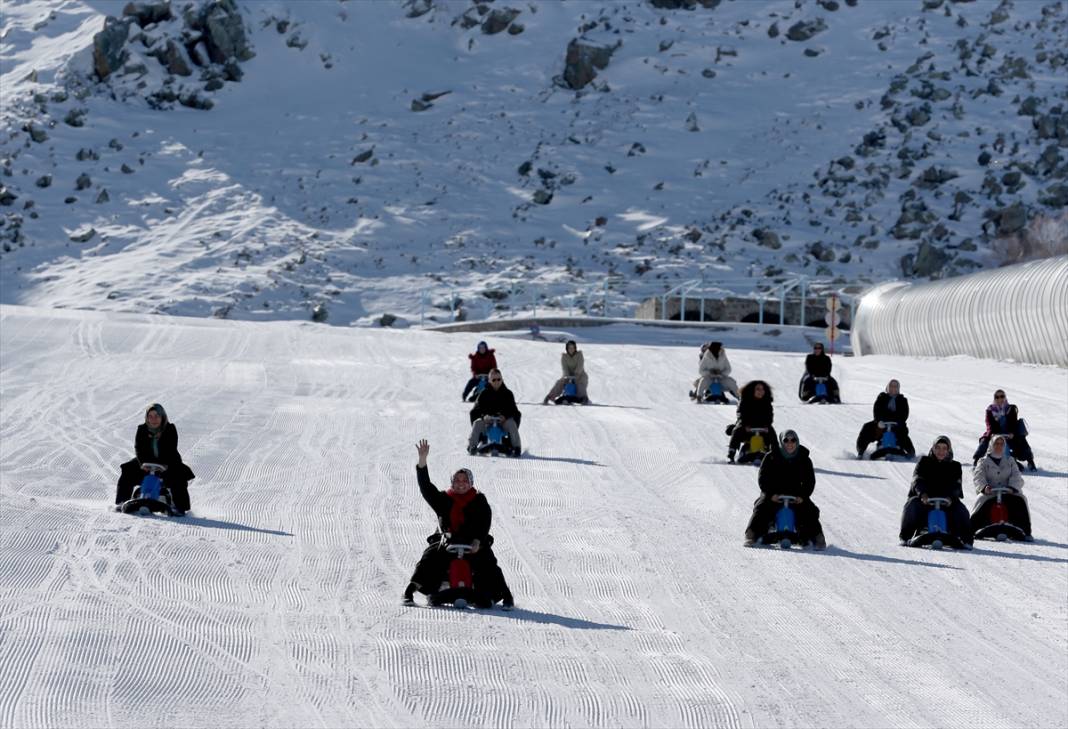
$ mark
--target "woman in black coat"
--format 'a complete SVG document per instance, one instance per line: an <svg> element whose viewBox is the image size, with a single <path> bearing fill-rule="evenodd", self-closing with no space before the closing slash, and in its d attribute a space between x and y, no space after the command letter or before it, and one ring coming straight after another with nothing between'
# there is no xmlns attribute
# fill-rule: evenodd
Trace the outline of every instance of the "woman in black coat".
<svg viewBox="0 0 1068 729"><path fill-rule="evenodd" d="M799 542L803 545L809 543L817 550L825 549L826 543L819 517L819 508L810 500L815 486L814 468L807 448L801 445L795 431L787 430L782 434L777 448L773 448L761 463L758 479L761 494L754 503L753 512L745 533L745 546L753 546L768 529L782 503L776 498L781 495L795 496L799 501L792 502L791 507L794 511Z"/></svg>
<svg viewBox="0 0 1068 729"><path fill-rule="evenodd" d="M910 437L906 421L909 415L909 406L907 398L900 391L900 382L891 378L884 392L879 394L873 406L873 420L864 424L856 441L857 458L862 458L869 443L881 441L883 430L878 423L885 422L895 423L894 431L899 446L910 456L915 456L915 449Z"/></svg>
<svg viewBox="0 0 1068 729"><path fill-rule="evenodd" d="M927 526L928 515L932 507L928 506L928 498L937 497L950 499L950 503L945 510L948 531L962 540L966 549L972 549L973 535L968 511L962 502L962 465L953 458L952 445L948 436L942 435L935 440L928 454L920 459L915 468L908 499L903 510L899 538L904 545Z"/></svg>
<svg viewBox="0 0 1068 729"><path fill-rule="evenodd" d="M813 378L821 377L827 379L826 383L830 402L836 403L840 402L839 386L836 380L831 376L832 362L830 358L825 352L822 343L816 343L813 347L813 352L805 357L805 372L799 385L799 398L807 403L815 394L816 383Z"/></svg>
<svg viewBox="0 0 1068 729"><path fill-rule="evenodd" d="M474 489L472 472L468 469L460 469L453 474L449 491L440 491L430 480L427 465L429 443L422 439L417 445L418 456L417 479L421 494L438 517L438 531L427 538L428 545L417 565L402 598L405 604L413 604L415 590L428 595L428 602L433 604L434 596L445 576L451 556L446 550L442 538L443 534L449 534L451 544L471 544L472 550L465 557L470 563L476 586L489 597L489 603L478 607L489 607L499 599L506 608L513 607L513 598L492 550L493 539L489 532L492 519L492 511L485 495Z"/></svg>
<svg viewBox="0 0 1068 729"><path fill-rule="evenodd" d="M738 406L736 423L728 427L728 433L731 437L728 452L728 461L733 463L735 454L740 444L750 436L750 428L767 428L768 432L764 442L773 442L776 438L772 425L773 417L773 395L770 386L762 380L755 380L748 383L742 388Z"/></svg>
<svg viewBox="0 0 1068 729"><path fill-rule="evenodd" d="M138 426L135 436L135 458L121 465L121 471L117 486L115 504L121 504L130 499L134 488L139 485L148 469L143 466L148 462L166 466L166 471L160 475L164 485L170 492L177 515L182 515L191 508L187 483L196 476L183 461L178 450L178 437L175 425L169 421L166 412L161 404L155 403L147 408L144 423Z"/></svg>

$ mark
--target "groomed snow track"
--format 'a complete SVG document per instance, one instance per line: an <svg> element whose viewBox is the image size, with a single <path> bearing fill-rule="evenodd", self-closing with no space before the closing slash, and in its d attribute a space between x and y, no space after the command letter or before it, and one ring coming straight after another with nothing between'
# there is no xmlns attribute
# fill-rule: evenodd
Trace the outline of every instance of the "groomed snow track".
<svg viewBox="0 0 1068 729"><path fill-rule="evenodd" d="M583 333L586 356L594 408L536 406L557 374L560 345L496 337L499 360L523 410L524 459L470 459L462 452L468 417L459 396L472 335L338 329L299 323L262 324L0 307L0 727L288 726L469 727L1068 726L1068 372L961 358L943 361L876 356L835 361L846 404L832 408L796 403L801 354L730 350L738 380L761 376L777 390L776 425L794 427L813 452L829 549L824 553L743 549L740 541L756 488L756 469L723 462L730 408L691 405L685 394L697 367L694 347L608 343L616 327ZM1042 474L1026 476L1037 541L1032 544L981 544L970 554L907 550L894 539L912 464L856 461L850 454L857 430L890 376L899 377L912 404L912 437L923 450L939 432L953 437L957 458L969 460L991 392L1004 386L1029 422ZM415 440L430 440L431 475L441 486L454 468L468 463L494 507L496 549L520 606L512 613L402 608L399 597L433 521L414 484ZM134 430L145 405L164 402L180 433L182 453L198 475L191 488L194 512L183 520L116 515L110 507L119 462L130 457Z"/></svg>

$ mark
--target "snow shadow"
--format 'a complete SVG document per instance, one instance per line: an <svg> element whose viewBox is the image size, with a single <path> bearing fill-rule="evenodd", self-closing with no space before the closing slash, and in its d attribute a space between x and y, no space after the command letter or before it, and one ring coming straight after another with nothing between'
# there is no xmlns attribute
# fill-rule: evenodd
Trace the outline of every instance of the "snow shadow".
<svg viewBox="0 0 1068 729"><path fill-rule="evenodd" d="M479 611L483 614L501 618L508 618L525 622L552 625L556 625L567 628L581 630L608 630L629 631L634 629L626 626L595 622L582 619L525 609L518 607L511 611L494 610L490 611Z"/></svg>
<svg viewBox="0 0 1068 729"><path fill-rule="evenodd" d="M863 479L882 480L886 480L885 477L861 473L836 471L817 467L813 470L819 474Z"/></svg>
<svg viewBox="0 0 1068 729"><path fill-rule="evenodd" d="M830 545L824 553L828 555L845 557L865 561L902 564L903 565L928 567L942 569L959 570L963 568L955 566L886 556L881 554L853 552L835 545Z"/></svg>
<svg viewBox="0 0 1068 729"><path fill-rule="evenodd" d="M1047 540L1041 539L1036 539L1031 543L1035 545L1047 546L1062 549L1068 549L1068 544L1061 543L1057 542L1052 542Z"/></svg>
<svg viewBox="0 0 1068 729"><path fill-rule="evenodd" d="M245 531L278 536L284 536L291 537L295 535L288 532L255 527L234 522L187 515L181 520L174 519L175 522L181 521L192 526L240 531Z"/></svg>
<svg viewBox="0 0 1068 729"><path fill-rule="evenodd" d="M1033 554L1024 554L1012 552L998 551L991 549L980 549L977 541L977 545L971 553L975 555L987 556L1028 561L1048 562L1058 564L1068 564L1068 559L1042 556Z"/></svg>
<svg viewBox="0 0 1068 729"><path fill-rule="evenodd" d="M524 452L520 460L531 460L555 462L569 463L577 465L584 465L598 467L607 467L599 462L577 458L540 456Z"/></svg>

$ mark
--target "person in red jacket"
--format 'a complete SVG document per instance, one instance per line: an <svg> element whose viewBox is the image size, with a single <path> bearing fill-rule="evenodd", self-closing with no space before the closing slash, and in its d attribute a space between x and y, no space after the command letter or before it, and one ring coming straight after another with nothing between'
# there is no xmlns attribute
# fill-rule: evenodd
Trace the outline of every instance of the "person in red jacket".
<svg viewBox="0 0 1068 729"><path fill-rule="evenodd" d="M488 376L489 372L497 367L494 349L489 348L485 340L477 343L476 351L472 354L468 354L472 376L464 388L462 400L466 402L474 390L476 398L478 393L477 387L481 377Z"/></svg>

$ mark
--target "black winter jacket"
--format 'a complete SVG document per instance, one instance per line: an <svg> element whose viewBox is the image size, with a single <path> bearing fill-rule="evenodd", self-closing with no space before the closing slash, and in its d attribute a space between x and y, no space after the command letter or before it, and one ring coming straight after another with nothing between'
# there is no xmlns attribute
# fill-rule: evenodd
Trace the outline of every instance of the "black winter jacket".
<svg viewBox="0 0 1068 729"><path fill-rule="evenodd" d="M888 408L892 396L884 392L879 394L874 404L873 408L874 420L877 422L895 422L899 424L905 424L909 415L909 407L907 398L900 394L896 396L896 410L892 411Z"/></svg>
<svg viewBox="0 0 1068 729"><path fill-rule="evenodd" d="M470 413L470 420L473 424L477 419L486 415L500 415L514 420L518 427L521 420L521 414L517 407L513 393L503 384L496 390L491 386L487 386L478 397Z"/></svg>
<svg viewBox="0 0 1068 729"><path fill-rule="evenodd" d="M737 422L744 428L771 428L773 421L773 406L771 400L766 396L760 399L754 398L745 398L743 392L743 398L739 403L737 409Z"/></svg>
<svg viewBox="0 0 1068 729"><path fill-rule="evenodd" d="M813 377L830 377L832 368L832 363L830 357L824 353L818 355L814 354L810 354L806 356L805 365L806 373Z"/></svg>
<svg viewBox="0 0 1068 729"><path fill-rule="evenodd" d="M164 426L158 440L158 457L153 453L152 439L146 424L139 425L135 435L135 454L139 466L148 463L155 463L167 466L167 475L173 479L192 480L195 476L189 467L183 463L181 456L178 450L178 438L175 424L167 422Z"/></svg>
<svg viewBox="0 0 1068 729"><path fill-rule="evenodd" d="M427 467L417 467L417 479L421 494L438 517L439 532L452 532L452 542L459 544L469 544L473 539L478 539L481 545L488 547L492 543L489 534L492 518L492 511L484 494L478 493L464 509L464 522L459 530L453 530L450 521L453 500L446 492L438 489L430 480Z"/></svg>
<svg viewBox="0 0 1068 729"><path fill-rule="evenodd" d="M800 496L808 499L814 491L815 483L814 468L807 448L798 444L796 456L788 460L777 447L773 447L761 463L758 478L758 483L763 495L785 495Z"/></svg>
<svg viewBox="0 0 1068 729"><path fill-rule="evenodd" d="M931 497L937 497L948 498L955 501L963 498L962 483L962 468L960 463L952 458L952 452L944 460L940 461L935 457L932 450L928 455L922 457L915 467L909 496L914 497L924 493Z"/></svg>

